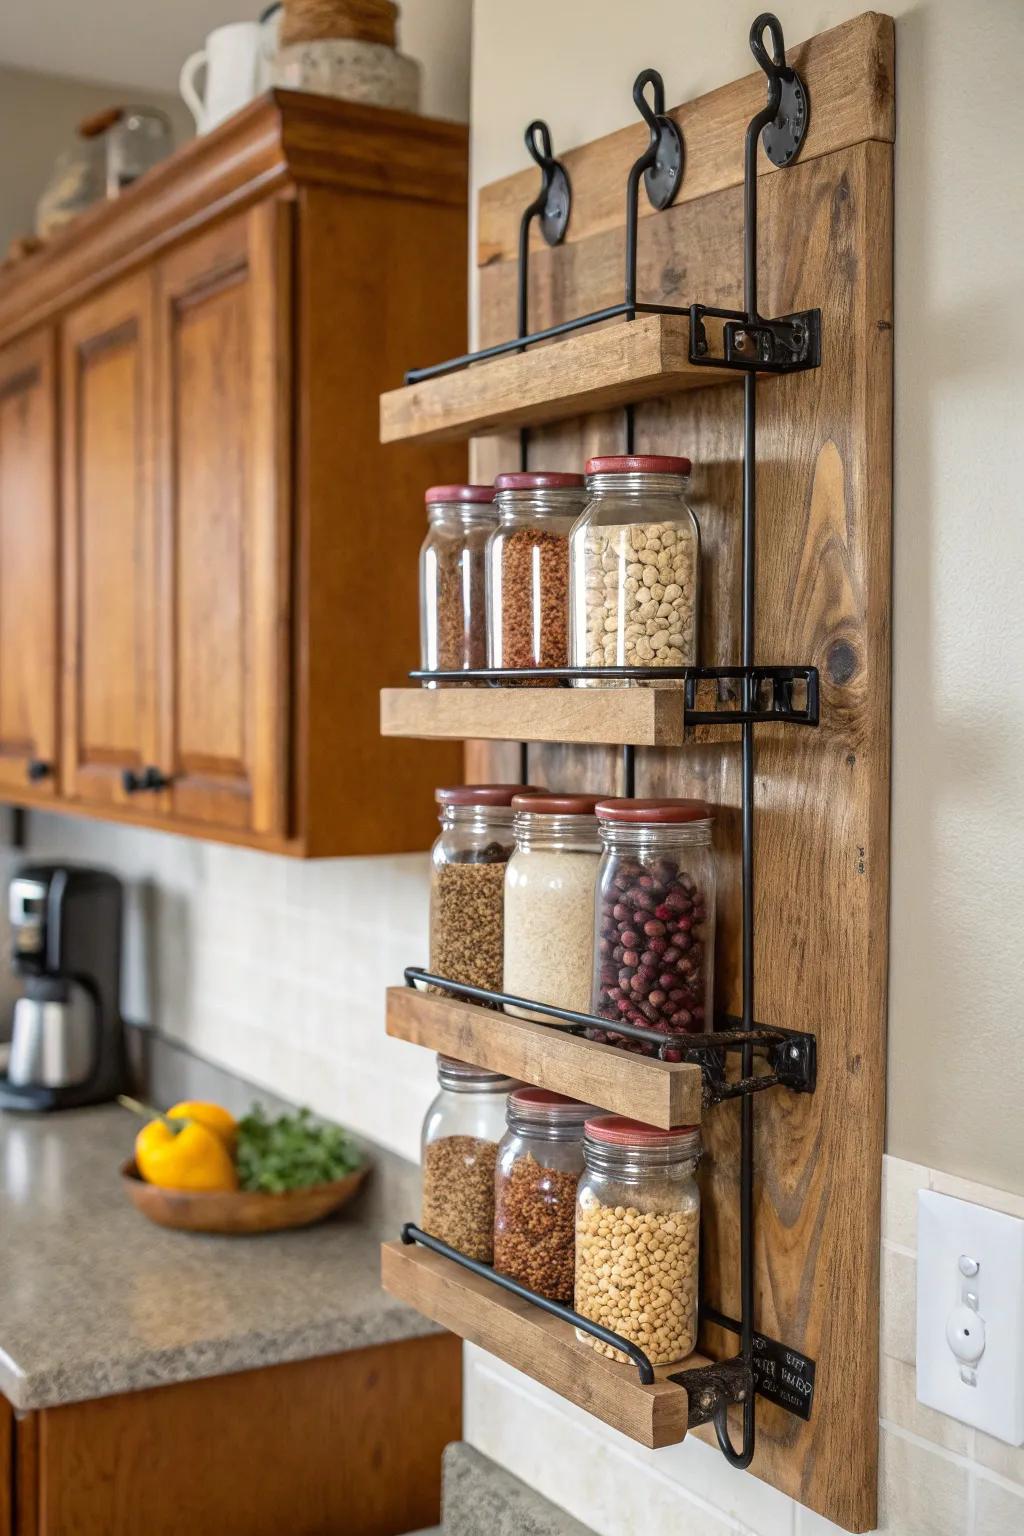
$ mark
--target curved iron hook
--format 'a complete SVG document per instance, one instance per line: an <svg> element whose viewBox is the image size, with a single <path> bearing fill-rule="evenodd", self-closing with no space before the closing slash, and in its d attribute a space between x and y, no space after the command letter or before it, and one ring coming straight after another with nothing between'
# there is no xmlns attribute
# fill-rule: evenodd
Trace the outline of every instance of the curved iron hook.
<svg viewBox="0 0 1024 1536"><path fill-rule="evenodd" d="M537 196L523 213L523 226L527 227L534 217L539 217L544 238L550 247L561 243L567 228L571 207L571 188L565 167L554 157L550 130L546 122L536 118L528 124L524 134L525 147L541 172L541 186Z"/></svg>
<svg viewBox="0 0 1024 1536"><path fill-rule="evenodd" d="M633 98L636 108L649 130L649 144L632 169L629 182L630 197L642 174L649 201L659 211L664 211L675 199L682 181L684 150L681 132L675 122L666 115L664 83L660 72L652 67L638 73L633 86ZM653 106L647 99L647 87L653 87Z"/></svg>
<svg viewBox="0 0 1024 1536"><path fill-rule="evenodd" d="M786 62L785 45L781 24L774 14L766 12L760 14L752 24L749 37L751 51L758 65L767 77L769 89L767 106L758 116L760 133L766 154L780 168L791 163L798 154L808 128L810 103L805 84L797 72ZM766 49L764 39L766 31L769 37L771 52Z"/></svg>
<svg viewBox="0 0 1024 1536"><path fill-rule="evenodd" d="M785 76L791 77L793 72L786 64L784 39L781 24L775 14L766 12L759 15L752 24L749 37L750 47L754 57L759 66L770 79ZM766 30L770 33L772 53L768 54L764 46L764 34Z"/></svg>

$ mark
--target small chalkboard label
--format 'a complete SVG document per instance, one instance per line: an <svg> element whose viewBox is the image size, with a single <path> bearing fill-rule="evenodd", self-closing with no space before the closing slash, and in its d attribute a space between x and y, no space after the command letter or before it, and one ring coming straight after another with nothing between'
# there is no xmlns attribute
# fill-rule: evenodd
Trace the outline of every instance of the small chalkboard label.
<svg viewBox="0 0 1024 1536"><path fill-rule="evenodd" d="M791 1412L805 1421L809 1420L813 1401L815 1374L815 1361L759 1333L753 1335L753 1373L755 1388L760 1395Z"/></svg>

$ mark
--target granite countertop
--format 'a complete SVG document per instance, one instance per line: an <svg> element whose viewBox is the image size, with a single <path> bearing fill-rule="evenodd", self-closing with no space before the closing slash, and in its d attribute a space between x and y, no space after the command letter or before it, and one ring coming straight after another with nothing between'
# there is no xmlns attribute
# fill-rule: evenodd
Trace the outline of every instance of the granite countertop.
<svg viewBox="0 0 1024 1536"><path fill-rule="evenodd" d="M179 1233L155 1227L135 1210L120 1187L119 1166L130 1153L137 1125L132 1115L115 1105L46 1115L0 1112L0 1389L17 1409L32 1409L370 1346L439 1331L428 1321L382 1292L379 1283L379 1243L396 1236L401 1223L416 1211L416 1169L381 1149L371 1149L372 1173L355 1201L334 1219L303 1231L230 1238Z"/></svg>

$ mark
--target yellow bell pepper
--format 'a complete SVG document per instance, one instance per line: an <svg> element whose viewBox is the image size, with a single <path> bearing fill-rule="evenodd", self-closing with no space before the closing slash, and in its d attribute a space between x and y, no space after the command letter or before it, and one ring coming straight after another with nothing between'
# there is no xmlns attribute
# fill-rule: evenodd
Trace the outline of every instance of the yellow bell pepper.
<svg viewBox="0 0 1024 1536"><path fill-rule="evenodd" d="M183 1101L168 1109L165 1116L170 1119L185 1119L195 1121L213 1131L224 1141L230 1151L234 1152L237 1136L237 1122L231 1113L218 1104L205 1101Z"/></svg>
<svg viewBox="0 0 1024 1536"><path fill-rule="evenodd" d="M153 1120L139 1132L135 1142L135 1161L143 1180L167 1189L198 1191L230 1191L238 1188L238 1176L231 1153L221 1135L197 1119L186 1120L179 1116L180 1128L168 1117Z"/></svg>

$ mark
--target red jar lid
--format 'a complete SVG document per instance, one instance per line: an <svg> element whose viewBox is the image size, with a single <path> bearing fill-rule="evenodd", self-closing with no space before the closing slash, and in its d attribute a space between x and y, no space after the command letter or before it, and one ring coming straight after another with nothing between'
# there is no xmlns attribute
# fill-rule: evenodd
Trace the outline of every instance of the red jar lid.
<svg viewBox="0 0 1024 1536"><path fill-rule="evenodd" d="M634 799L616 798L598 801L595 808L596 814L604 820L621 823L646 823L667 824L693 822L711 819L712 812L706 802L694 799Z"/></svg>
<svg viewBox="0 0 1024 1536"><path fill-rule="evenodd" d="M591 1140L611 1145L649 1147L672 1146L693 1137L698 1131L697 1126L683 1126L670 1129L659 1129L638 1121L615 1115L603 1115L588 1119L585 1124L586 1135Z"/></svg>
<svg viewBox="0 0 1024 1536"><path fill-rule="evenodd" d="M593 456L586 464L586 475L628 473L649 473L688 476L692 470L690 458L656 455Z"/></svg>
<svg viewBox="0 0 1024 1536"><path fill-rule="evenodd" d="M561 794L534 790L515 796L512 801L512 810L534 812L538 814L567 815L594 815L596 806L603 798L597 795L577 794Z"/></svg>
<svg viewBox="0 0 1024 1536"><path fill-rule="evenodd" d="M539 1087L527 1086L516 1089L510 1096L513 1103L526 1107L547 1108L569 1107L575 1109L587 1109L591 1107L569 1097Z"/></svg>
<svg viewBox="0 0 1024 1536"><path fill-rule="evenodd" d="M585 483L583 475L577 473L555 472L511 472L499 474L495 480L495 491L516 490L573 488L583 488Z"/></svg>
<svg viewBox="0 0 1024 1536"><path fill-rule="evenodd" d="M509 807L517 795L527 798L533 794L542 792L521 784L473 784L438 788L434 791L437 805L468 806L476 805L483 806Z"/></svg>
<svg viewBox="0 0 1024 1536"><path fill-rule="evenodd" d="M433 486L425 491L425 502L427 506L438 503L450 503L454 502L484 504L493 502L495 494L494 486L489 485L454 484Z"/></svg>

